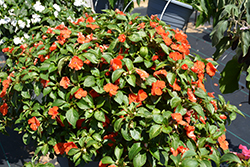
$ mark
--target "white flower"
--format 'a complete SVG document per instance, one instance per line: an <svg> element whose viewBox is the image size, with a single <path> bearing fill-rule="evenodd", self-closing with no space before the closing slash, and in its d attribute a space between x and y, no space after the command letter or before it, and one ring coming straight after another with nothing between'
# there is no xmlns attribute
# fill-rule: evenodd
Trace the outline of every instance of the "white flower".
<svg viewBox="0 0 250 167"><path fill-rule="evenodd" d="M72 22L74 21L72 17L70 16L66 19L69 20Z"/></svg>
<svg viewBox="0 0 250 167"><path fill-rule="evenodd" d="M6 23L5 24L9 23L11 20L10 18L5 16L4 20Z"/></svg>
<svg viewBox="0 0 250 167"><path fill-rule="evenodd" d="M4 2L3 6L6 10L7 6Z"/></svg>
<svg viewBox="0 0 250 167"><path fill-rule="evenodd" d="M26 20L27 24L26 27L29 28L30 27L30 23L31 21L30 20Z"/></svg>
<svg viewBox="0 0 250 167"><path fill-rule="evenodd" d="M2 45L5 41L2 39L0 41L0 45Z"/></svg>
<svg viewBox="0 0 250 167"><path fill-rule="evenodd" d="M24 21L20 20L18 20L18 24L21 29L25 28L26 24Z"/></svg>
<svg viewBox="0 0 250 167"><path fill-rule="evenodd" d="M16 33L18 30L18 28L17 25L14 32Z"/></svg>
<svg viewBox="0 0 250 167"><path fill-rule="evenodd" d="M17 21L18 20L14 19L11 21L11 25L15 27L17 23Z"/></svg>
<svg viewBox="0 0 250 167"><path fill-rule="evenodd" d="M76 6L80 6L84 5L84 1L82 0L75 0L74 5Z"/></svg>
<svg viewBox="0 0 250 167"><path fill-rule="evenodd" d="M23 36L22 38L18 37L17 37L13 39L13 41L15 44L16 45L23 43L24 41Z"/></svg>
<svg viewBox="0 0 250 167"><path fill-rule="evenodd" d="M59 13L57 12L59 11L55 11L54 13L55 17L57 17Z"/></svg>
<svg viewBox="0 0 250 167"><path fill-rule="evenodd" d="M28 39L29 37L29 36L26 32L24 35L24 38Z"/></svg>
<svg viewBox="0 0 250 167"><path fill-rule="evenodd" d="M245 30L250 29L250 26L244 26L239 29L241 30Z"/></svg>
<svg viewBox="0 0 250 167"><path fill-rule="evenodd" d="M46 7L42 6L40 1L37 1L35 5L34 3L34 6L33 6L36 12L37 11L42 12L45 8Z"/></svg>
<svg viewBox="0 0 250 167"><path fill-rule="evenodd" d="M59 12L61 9L59 5L55 4L53 6L56 10L57 11Z"/></svg>
<svg viewBox="0 0 250 167"><path fill-rule="evenodd" d="M14 12L14 9L11 9L8 11L9 15L16 15L12 12Z"/></svg>
<svg viewBox="0 0 250 167"><path fill-rule="evenodd" d="M32 17L31 21L33 24L37 23L41 21L40 15L36 14L33 14Z"/></svg>
<svg viewBox="0 0 250 167"><path fill-rule="evenodd" d="M4 0L0 0L0 5L3 5L4 4Z"/></svg>

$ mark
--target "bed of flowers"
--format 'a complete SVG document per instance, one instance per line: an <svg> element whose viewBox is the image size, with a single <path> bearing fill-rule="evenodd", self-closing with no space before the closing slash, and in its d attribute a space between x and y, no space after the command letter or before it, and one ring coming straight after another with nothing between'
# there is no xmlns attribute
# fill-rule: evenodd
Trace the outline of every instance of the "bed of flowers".
<svg viewBox="0 0 250 167"><path fill-rule="evenodd" d="M42 1L32 0L0 0L0 49L2 49L13 44L14 45L18 45L22 43L29 38L28 31L36 31L38 26L42 25L55 26L60 24L68 19L75 20L73 19L78 18L82 15L84 2L83 0L66 0L68 1L60 0L46 0Z"/></svg>
<svg viewBox="0 0 250 167"><path fill-rule="evenodd" d="M77 165L87 163L93 160L100 162L99 166L125 166L132 166L136 167L145 166L210 166L213 161L218 167L221 162L229 161L236 164L239 159L235 154L229 152L225 134L226 130L225 125L236 118L236 113L242 114L236 107L227 102L218 94L218 100L212 92L207 92L204 85L206 77L211 77L216 73L215 63L212 59L204 59L198 56L190 56L189 51L190 46L187 40L187 35L181 31L172 29L154 15L150 17L126 14L119 11L106 10L105 14L85 14L74 22L69 21L55 27L42 26L38 33L31 35L21 46L3 48L3 51L10 57L6 60L6 65L0 73L1 82L0 129L4 134L6 126L11 126L23 134L23 140L27 145L31 140L36 141L36 150L32 162L38 160L41 155L61 155L66 156Z"/></svg>

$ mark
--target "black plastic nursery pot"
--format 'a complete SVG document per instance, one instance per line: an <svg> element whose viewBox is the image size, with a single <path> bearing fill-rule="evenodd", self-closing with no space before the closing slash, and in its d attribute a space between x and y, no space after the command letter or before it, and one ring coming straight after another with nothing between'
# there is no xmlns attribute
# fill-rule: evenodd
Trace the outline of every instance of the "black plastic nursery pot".
<svg viewBox="0 0 250 167"><path fill-rule="evenodd" d="M187 23L190 17L194 10L194 8L190 5L180 2L176 0L171 0L171 2L169 4L162 17L162 21L167 22L165 23L171 25L171 28L177 29L175 28L183 29L184 27ZM149 0L148 2L147 15L149 16L157 14L160 19L161 15L161 14L166 4L170 0Z"/></svg>
<svg viewBox="0 0 250 167"><path fill-rule="evenodd" d="M102 10L107 9L111 9L111 7L109 3L109 0L93 0L93 2L94 8L96 13L103 13ZM117 0L117 2L115 4L114 9L118 9L122 11L124 6L123 3L124 5L124 0Z"/></svg>

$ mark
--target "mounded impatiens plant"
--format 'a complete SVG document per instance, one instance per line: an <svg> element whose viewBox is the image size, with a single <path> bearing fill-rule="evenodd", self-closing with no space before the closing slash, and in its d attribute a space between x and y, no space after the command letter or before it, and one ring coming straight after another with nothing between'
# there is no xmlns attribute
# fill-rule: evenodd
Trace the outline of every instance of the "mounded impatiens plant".
<svg viewBox="0 0 250 167"><path fill-rule="evenodd" d="M75 22L70 22L54 27L42 27L40 33L35 34L19 47L3 49L9 57L6 62L6 66L0 74L1 84L0 128L3 133L6 126L15 125L17 131L23 132L24 144L35 139L37 146L33 160L37 160L39 156L48 154L65 155L76 164L87 163L94 159L100 162L99 166L186 166L211 166L211 161L215 162L219 167L221 154L229 152L225 134L225 124L230 123L236 117L236 113L242 113L234 106L225 102L222 96L214 97L213 93L206 91L204 84L205 77L213 76L216 71L214 60L189 55L190 46L187 40L187 35L178 30L173 30L155 16L147 17L141 17L137 14L129 15L119 11L106 10L105 14L85 14Z"/></svg>

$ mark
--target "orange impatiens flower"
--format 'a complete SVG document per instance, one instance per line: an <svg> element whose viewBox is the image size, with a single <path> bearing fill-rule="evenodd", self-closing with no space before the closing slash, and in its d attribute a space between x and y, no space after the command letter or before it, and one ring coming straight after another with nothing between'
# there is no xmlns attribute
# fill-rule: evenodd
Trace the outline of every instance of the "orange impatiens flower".
<svg viewBox="0 0 250 167"><path fill-rule="evenodd" d="M147 77L148 79L149 75L146 71L145 71L138 68L136 68L136 73L140 75L141 79L145 81Z"/></svg>
<svg viewBox="0 0 250 167"><path fill-rule="evenodd" d="M228 148L229 143L226 141L226 137L227 136L223 135L219 137L218 140L220 146L223 150L227 150Z"/></svg>
<svg viewBox="0 0 250 167"><path fill-rule="evenodd" d="M116 95L117 91L119 88L118 86L111 83L106 84L103 88L105 90L103 91L109 92L109 94L110 96L115 95Z"/></svg>
<svg viewBox="0 0 250 167"><path fill-rule="evenodd" d="M221 120L222 119L227 119L227 116L223 114L219 116Z"/></svg>
<svg viewBox="0 0 250 167"><path fill-rule="evenodd" d="M51 81L47 80L41 79L41 81L40 81L44 88L48 86L48 83Z"/></svg>
<svg viewBox="0 0 250 167"><path fill-rule="evenodd" d="M6 115L8 111L8 107L7 103L2 103L4 104L0 106L0 111L4 117Z"/></svg>
<svg viewBox="0 0 250 167"><path fill-rule="evenodd" d="M78 148L74 142L67 142L69 143L64 143L65 151L66 154L68 155L69 150L73 148Z"/></svg>
<svg viewBox="0 0 250 167"><path fill-rule="evenodd" d="M115 59L111 59L110 63L111 67L113 70L114 72L117 68L118 69L122 68L122 62L120 58L113 58Z"/></svg>
<svg viewBox="0 0 250 167"><path fill-rule="evenodd" d="M97 28L99 28L99 26L95 24L89 24L85 26L88 27L92 29L93 30Z"/></svg>
<svg viewBox="0 0 250 167"><path fill-rule="evenodd" d="M144 29L145 27L145 23L143 22L139 24L137 30Z"/></svg>
<svg viewBox="0 0 250 167"><path fill-rule="evenodd" d="M186 134L187 136L195 141L197 140L195 139L197 139L195 134L194 133L195 127L193 126L187 125L186 127L185 125Z"/></svg>
<svg viewBox="0 0 250 167"><path fill-rule="evenodd" d="M49 49L50 51L54 51L57 47L56 43L54 42Z"/></svg>
<svg viewBox="0 0 250 167"><path fill-rule="evenodd" d="M35 131L37 130L40 125L40 123L38 119L34 116L35 117L33 117L28 120L28 124L30 124L30 128Z"/></svg>
<svg viewBox="0 0 250 167"><path fill-rule="evenodd" d="M183 59L183 55L178 52L171 52L169 55L169 57L173 59L174 61L181 60Z"/></svg>
<svg viewBox="0 0 250 167"><path fill-rule="evenodd" d="M58 111L59 108L57 106L53 106L55 107L50 108L48 112L48 114L52 116L52 117L50 118L55 119L59 112Z"/></svg>
<svg viewBox="0 0 250 167"><path fill-rule="evenodd" d="M136 106L138 107L142 105L142 101L144 101L148 96L146 92L142 89L140 89L137 94L136 96L134 93L130 93L129 96L129 104L133 103L131 102L140 103Z"/></svg>
<svg viewBox="0 0 250 167"><path fill-rule="evenodd" d="M194 94L193 93L193 92L190 87L189 89L188 87L187 91L188 99L192 102L196 102L197 100Z"/></svg>
<svg viewBox="0 0 250 167"><path fill-rule="evenodd" d="M86 23L91 23L95 22L95 18L94 20L93 17L91 17L91 16L87 18Z"/></svg>
<svg viewBox="0 0 250 167"><path fill-rule="evenodd" d="M159 23L153 22L150 21L150 25L153 29L154 28L159 25Z"/></svg>
<svg viewBox="0 0 250 167"><path fill-rule="evenodd" d="M161 75L165 76L166 78L167 76L167 71L162 69L162 70L155 71L153 74L154 77Z"/></svg>
<svg viewBox="0 0 250 167"><path fill-rule="evenodd" d="M75 69L76 71L81 69L83 65L83 61L77 56L74 56L71 60L68 66L72 69Z"/></svg>
<svg viewBox="0 0 250 167"><path fill-rule="evenodd" d="M58 143L53 147L56 154L60 154L63 155L64 153L68 154L69 150L73 148L79 148L74 144L76 143L71 142L65 143L59 142L61 143Z"/></svg>
<svg viewBox="0 0 250 167"><path fill-rule="evenodd" d="M162 88L163 90L166 86L164 81L157 80L156 82L152 83L151 94L154 96L158 95L158 96L162 95L163 91L162 93Z"/></svg>
<svg viewBox="0 0 250 167"><path fill-rule="evenodd" d="M176 157L179 153L179 151L174 149L175 148L171 147L170 150L174 157L175 156Z"/></svg>
<svg viewBox="0 0 250 167"><path fill-rule="evenodd" d="M65 143L59 142L61 143L56 143L58 144L54 145L54 147L53 147L56 154L60 154L63 155L65 151L64 144Z"/></svg>
<svg viewBox="0 0 250 167"><path fill-rule="evenodd" d="M127 37L123 34L121 34L118 38L120 42L125 42L126 38Z"/></svg>
<svg viewBox="0 0 250 167"><path fill-rule="evenodd" d="M198 73L204 73L205 64L201 61L197 60L194 64L194 66L193 67L197 70L193 72ZM193 71L192 68L191 70Z"/></svg>
<svg viewBox="0 0 250 167"><path fill-rule="evenodd" d="M80 99L83 97L86 97L87 95L87 91L82 89L83 88L79 88L74 94L75 98Z"/></svg>
<svg viewBox="0 0 250 167"><path fill-rule="evenodd" d="M68 77L62 77L61 81L60 82L60 86L61 86L65 89L67 89L70 83L70 81Z"/></svg>
<svg viewBox="0 0 250 167"><path fill-rule="evenodd" d="M210 63L207 63L206 68L206 72L210 77L211 75L211 77L215 75L216 71L217 70L211 62L209 62Z"/></svg>
<svg viewBox="0 0 250 167"><path fill-rule="evenodd" d="M181 125L185 125L183 126L188 125L185 121L182 120L182 115L179 113L175 113L171 114L171 115L174 120L176 120L177 123Z"/></svg>
<svg viewBox="0 0 250 167"><path fill-rule="evenodd" d="M177 80L176 78L175 81L173 85L169 84L173 89L173 90L178 91L182 90L180 89L182 88L178 85Z"/></svg>

